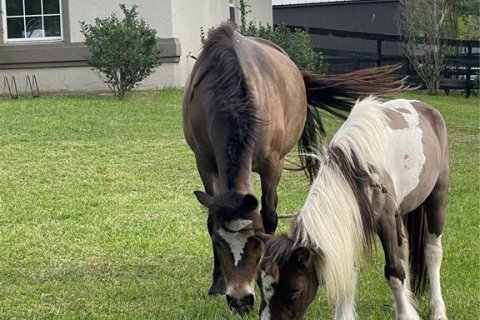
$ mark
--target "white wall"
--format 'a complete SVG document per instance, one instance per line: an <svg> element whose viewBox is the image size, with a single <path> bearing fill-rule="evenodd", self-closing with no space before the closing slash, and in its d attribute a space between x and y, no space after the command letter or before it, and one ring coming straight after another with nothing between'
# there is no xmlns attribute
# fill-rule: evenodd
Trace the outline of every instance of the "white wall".
<svg viewBox="0 0 480 320"><path fill-rule="evenodd" d="M87 23L93 23L96 17L103 18L110 16L113 11L120 18L124 17L118 4L124 3L129 8L136 3L138 7L139 16L144 19L149 26L157 30L157 34L161 37L172 37L171 2L176 0L123 0L119 1L93 0L84 0L80 1L69 1L69 11L68 13L70 21L70 36L72 42L83 42L84 38L80 31L80 21L84 21Z"/></svg>
<svg viewBox="0 0 480 320"><path fill-rule="evenodd" d="M96 0L68 1L68 15L70 23L70 42L83 42L84 38L80 31L80 21L93 24L95 17L104 18L115 12L119 18L124 17L118 4L125 3L129 9L134 3L138 6L139 16L145 20L149 26L157 30L158 36L164 38L178 38L181 46L181 55L179 63L164 63L150 76L139 85L138 89L154 89L166 87L183 87L195 62L189 55L198 56L201 49L200 27L206 32L211 28L229 19L229 0L124 0L118 1ZM88 67L74 67L68 68L12 69L2 71L2 75L14 76L18 79L25 79L26 75L36 75L41 92L51 91L62 92L84 92L107 91L109 87ZM251 13L246 17L252 21L272 24L272 13L271 0L249 0ZM235 0L238 9L239 0Z"/></svg>
<svg viewBox="0 0 480 320"><path fill-rule="evenodd" d="M180 87L184 85L193 66L195 61L189 57L191 55L198 56L201 49L201 42L200 31L202 27L206 35L211 27L218 26L219 24L228 20L230 16L229 11L229 0L208 0L202 1L180 0L172 0L172 16L177 18L172 20L172 37L179 37L182 48L182 55L179 63L176 67L176 82L175 86ZM271 0L249 0L251 13L248 14L247 18L255 22L259 22L272 24L273 17ZM239 11L239 0L235 0L234 4Z"/></svg>

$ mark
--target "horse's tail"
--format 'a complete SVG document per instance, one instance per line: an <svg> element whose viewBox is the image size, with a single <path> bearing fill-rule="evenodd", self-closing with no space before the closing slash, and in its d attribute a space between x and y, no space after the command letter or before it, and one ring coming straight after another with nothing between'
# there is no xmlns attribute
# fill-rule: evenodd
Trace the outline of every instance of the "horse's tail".
<svg viewBox="0 0 480 320"><path fill-rule="evenodd" d="M349 73L329 76L314 74L302 69L302 74L306 89L308 108L307 118L303 133L298 145L300 156L301 166L312 183L318 172L320 164L318 159L308 154L321 152L322 143L325 134L319 111L319 109L322 109L342 119L346 119L356 100L363 96L373 94L384 94L397 92L405 90L404 84L405 78L394 80L392 75L395 70L399 69L401 65L392 65L382 67L365 69Z"/></svg>
<svg viewBox="0 0 480 320"><path fill-rule="evenodd" d="M409 248L410 274L411 278L410 282L412 291L416 296L420 296L426 291L427 283L427 276L425 250L427 237L427 219L424 207L421 204L421 206L408 214L407 219L407 226L409 242Z"/></svg>
<svg viewBox="0 0 480 320"><path fill-rule="evenodd" d="M359 98L366 95L381 95L403 91L406 89L404 85L406 78L394 79L393 72L402 66L399 64L380 67L369 68L348 73L335 75L319 75L303 70L302 74L306 89L308 104L323 109L340 118L346 118L354 103Z"/></svg>

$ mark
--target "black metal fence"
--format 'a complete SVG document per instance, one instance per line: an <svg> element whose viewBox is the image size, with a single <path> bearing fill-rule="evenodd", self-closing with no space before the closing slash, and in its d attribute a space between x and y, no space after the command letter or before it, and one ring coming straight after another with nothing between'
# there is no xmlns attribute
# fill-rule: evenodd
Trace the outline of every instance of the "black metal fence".
<svg viewBox="0 0 480 320"><path fill-rule="evenodd" d="M371 66L380 66L384 64L403 63L404 67L399 72L410 76L410 80L417 85L422 85L421 81L405 55L399 54L387 54L384 48L388 45L395 44L401 48L402 39L400 35L394 34L360 32L320 28L311 27L307 29L311 35L328 36L349 39L362 39L376 44L376 50L366 51L359 52L355 51L323 47L317 43L315 49L322 52L324 57L324 61L329 65L329 73L336 73L352 71ZM451 54L445 57L445 67L442 73L443 77L440 82L440 88L447 92L451 89L458 89L465 90L468 97L473 89L478 89L479 82L480 60L480 40L468 40L442 39L442 43L448 47ZM300 26L287 25L291 30L304 28Z"/></svg>

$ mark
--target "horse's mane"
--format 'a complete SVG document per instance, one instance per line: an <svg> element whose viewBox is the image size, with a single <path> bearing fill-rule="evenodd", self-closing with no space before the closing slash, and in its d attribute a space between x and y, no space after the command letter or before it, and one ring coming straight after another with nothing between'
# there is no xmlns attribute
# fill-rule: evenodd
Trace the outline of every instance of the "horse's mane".
<svg viewBox="0 0 480 320"><path fill-rule="evenodd" d="M295 247L295 243L293 239L284 234L281 234L274 237L268 241L268 245L266 247L266 251L262 257L263 269L270 275L274 277L278 277L279 273L278 272L282 267L288 263L291 254ZM276 282L280 279L275 279Z"/></svg>
<svg viewBox="0 0 480 320"><path fill-rule="evenodd" d="M368 189L370 185L378 183L378 174L383 170L385 161L384 130L388 120L382 110L382 103L371 96L356 103L349 117L334 136L327 152L327 158L319 159L322 163L317 177L314 182L304 205L292 227L292 233L297 245L313 248L322 257L321 262L317 267L318 278L323 280L331 297L348 296L354 290L353 281L349 276L355 272L355 264L365 249L370 249L373 243L374 222L374 214L369 198Z"/></svg>
<svg viewBox="0 0 480 320"><path fill-rule="evenodd" d="M190 92L189 96L191 100L200 83L208 74L213 81L207 84L207 89L213 93L211 97L215 106L212 110L224 121L225 126L230 129L225 148L225 160L229 169L228 176L228 187L233 188L234 181L241 164L242 156L251 148L259 121L256 115L253 99L249 85L233 45L234 37L236 32L230 24L225 23L210 32L196 63L197 68L192 71L189 88Z"/></svg>

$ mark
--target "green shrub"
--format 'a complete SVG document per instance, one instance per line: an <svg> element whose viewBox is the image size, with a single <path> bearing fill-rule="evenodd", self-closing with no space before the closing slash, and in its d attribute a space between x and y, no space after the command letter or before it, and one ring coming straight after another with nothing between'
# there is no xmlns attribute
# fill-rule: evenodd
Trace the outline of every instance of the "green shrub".
<svg viewBox="0 0 480 320"><path fill-rule="evenodd" d="M310 36L307 29L297 29L293 31L289 30L285 25L281 25L273 27L267 24L265 27L260 22L258 26L251 21L247 25L246 20L246 16L250 13L249 4L244 0L240 0L240 12L241 16L239 29L242 34L246 36L258 37L266 39L278 45L285 50L291 59L296 63L299 68L304 69L318 73L326 73L326 66L323 60L323 55L319 52L315 51L310 42Z"/></svg>
<svg viewBox="0 0 480 320"><path fill-rule="evenodd" d="M289 30L285 25L281 25L272 27L270 25L264 26L260 23L257 27L254 23L250 22L243 33L244 35L263 38L268 40L278 45L284 49L292 60L296 63L298 67L304 69L317 73L325 73L326 69L322 54L314 50L310 43L310 36L307 29L297 29L294 31Z"/></svg>
<svg viewBox="0 0 480 320"><path fill-rule="evenodd" d="M90 52L90 56L88 62L97 72L101 78L105 81L117 97L122 98L141 81L154 72L154 68L160 65L160 50L157 44L156 35L156 31L148 26L143 19L138 17L137 6L133 5L131 9L127 9L125 5L121 4L120 6L125 16L121 21L115 14L103 19L96 18L94 24L88 24L81 22L81 31L85 38L85 42Z"/></svg>

